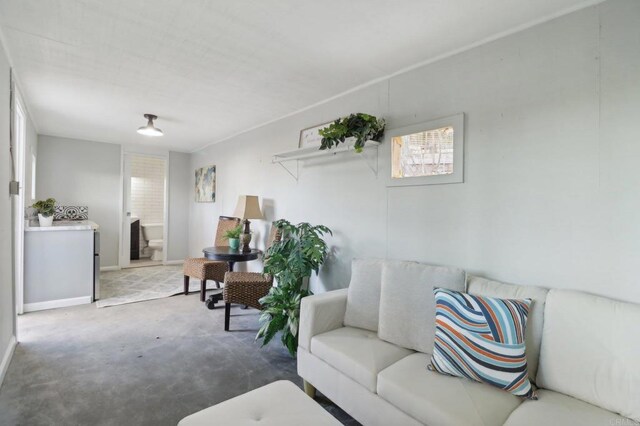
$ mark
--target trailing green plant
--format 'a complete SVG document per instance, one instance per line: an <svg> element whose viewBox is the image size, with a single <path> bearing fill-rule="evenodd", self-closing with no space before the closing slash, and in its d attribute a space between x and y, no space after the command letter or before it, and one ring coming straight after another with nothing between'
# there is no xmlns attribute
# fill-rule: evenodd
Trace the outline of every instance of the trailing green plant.
<svg viewBox="0 0 640 426"><path fill-rule="evenodd" d="M238 239L240 236L242 232L242 225L238 225L238 226L232 229L228 230L224 233L223 237L227 239Z"/></svg>
<svg viewBox="0 0 640 426"><path fill-rule="evenodd" d="M384 135L385 123L385 119L379 119L372 115L361 113L356 113L346 117L340 118L328 126L318 131L322 138L320 149L324 150L336 147L341 143L344 143L347 138L354 137L355 141L354 147L356 152L361 153L367 140L380 141Z"/></svg>
<svg viewBox="0 0 640 426"><path fill-rule="evenodd" d="M280 240L273 243L266 253L264 265L264 272L273 276L277 282L277 286L272 287L268 295L259 300L263 307L260 319L261 326L255 340L262 339L262 346L267 345L280 331L282 342L292 356L296 355L298 343L298 333L301 299L312 293L303 286L304 279L310 276L312 272L318 273L328 254L328 246L322 237L326 234L332 235L332 231L324 225L311 225L307 223L292 224L286 220L282 219L275 222L274 226L280 229L282 236Z"/></svg>
<svg viewBox="0 0 640 426"><path fill-rule="evenodd" d="M45 217L49 217L53 215L55 211L56 200L52 198L49 198L45 200L40 200L34 203L31 207L35 209L37 213Z"/></svg>

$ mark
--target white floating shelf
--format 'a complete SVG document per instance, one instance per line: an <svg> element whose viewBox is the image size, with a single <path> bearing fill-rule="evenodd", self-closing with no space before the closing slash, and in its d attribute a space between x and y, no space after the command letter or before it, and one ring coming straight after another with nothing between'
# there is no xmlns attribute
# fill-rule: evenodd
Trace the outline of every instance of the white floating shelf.
<svg viewBox="0 0 640 426"><path fill-rule="evenodd" d="M287 161L300 160L334 155L345 152L354 151L354 143L345 142L345 143L331 149L321 150L317 147L302 148L274 154L272 159L272 163L281 163ZM380 145L380 142L369 140L365 142L364 148L376 147Z"/></svg>
<svg viewBox="0 0 640 426"><path fill-rule="evenodd" d="M333 149L321 150L317 147L302 148L274 154L272 158L272 163L279 164L297 181L299 176L299 161L302 160L315 158L335 156L337 154L353 151L355 151L354 144L356 143L352 137ZM368 151L372 148L376 148L374 158L370 158L365 152L359 153L355 156L364 160L377 177L378 168L377 163L377 149L381 142L369 140L364 143L364 149ZM296 161L296 165L294 169L290 165L284 164L291 161Z"/></svg>

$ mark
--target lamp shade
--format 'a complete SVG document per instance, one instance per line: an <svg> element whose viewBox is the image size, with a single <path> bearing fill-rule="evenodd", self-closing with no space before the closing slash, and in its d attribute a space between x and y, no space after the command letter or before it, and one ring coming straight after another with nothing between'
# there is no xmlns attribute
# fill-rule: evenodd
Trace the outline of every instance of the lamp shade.
<svg viewBox="0 0 640 426"><path fill-rule="evenodd" d="M242 195L239 196L236 208L234 212L234 216L243 219L264 219L263 215L260 209L259 203L258 196L252 195Z"/></svg>

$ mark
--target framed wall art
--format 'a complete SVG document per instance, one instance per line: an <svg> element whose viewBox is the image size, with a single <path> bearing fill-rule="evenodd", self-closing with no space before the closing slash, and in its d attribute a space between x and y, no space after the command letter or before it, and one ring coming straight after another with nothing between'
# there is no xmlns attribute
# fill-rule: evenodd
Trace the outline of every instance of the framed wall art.
<svg viewBox="0 0 640 426"><path fill-rule="evenodd" d="M334 122L330 121L312 127L301 130L300 134L299 143L299 148L306 148L315 147L319 148L321 144L322 137L319 133L319 130L324 128Z"/></svg>
<svg viewBox="0 0 640 426"><path fill-rule="evenodd" d="M195 170L195 202L215 202L216 184L216 168L215 164L210 166L206 166Z"/></svg>

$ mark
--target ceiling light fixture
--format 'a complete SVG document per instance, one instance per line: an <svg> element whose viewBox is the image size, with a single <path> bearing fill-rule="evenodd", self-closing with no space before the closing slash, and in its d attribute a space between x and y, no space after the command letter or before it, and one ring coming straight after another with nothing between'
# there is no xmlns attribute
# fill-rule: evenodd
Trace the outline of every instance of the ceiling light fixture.
<svg viewBox="0 0 640 426"><path fill-rule="evenodd" d="M140 134L153 137L159 136L163 136L163 131L155 127L154 128L153 120L157 119L157 116L152 114L144 114L144 117L148 119L147 125L141 127L136 131Z"/></svg>

